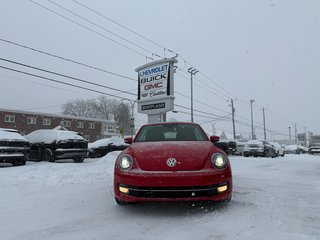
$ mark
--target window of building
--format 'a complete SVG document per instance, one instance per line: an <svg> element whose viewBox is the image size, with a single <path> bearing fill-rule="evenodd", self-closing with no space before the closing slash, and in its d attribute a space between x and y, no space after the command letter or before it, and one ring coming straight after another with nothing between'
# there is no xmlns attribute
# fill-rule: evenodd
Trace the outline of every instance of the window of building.
<svg viewBox="0 0 320 240"><path fill-rule="evenodd" d="M90 141L90 135L85 135L83 136L85 140L86 139L89 143Z"/></svg>
<svg viewBox="0 0 320 240"><path fill-rule="evenodd" d="M66 127L71 127L71 121L66 120L65 122L64 120L65 126Z"/></svg>
<svg viewBox="0 0 320 240"><path fill-rule="evenodd" d="M114 127L109 125L105 125L104 128L105 131L112 132L114 129Z"/></svg>
<svg viewBox="0 0 320 240"><path fill-rule="evenodd" d="M49 126L51 125L51 119L49 118L44 118L42 124L42 125Z"/></svg>
<svg viewBox="0 0 320 240"><path fill-rule="evenodd" d="M36 124L36 118L34 117L28 117L27 120L27 124Z"/></svg>
<svg viewBox="0 0 320 240"><path fill-rule="evenodd" d="M5 117L4 121L8 123L14 123L15 121L15 116L13 115L5 115Z"/></svg>
<svg viewBox="0 0 320 240"><path fill-rule="evenodd" d="M84 128L84 122L77 122L77 128Z"/></svg>
<svg viewBox="0 0 320 240"><path fill-rule="evenodd" d="M95 129L95 123L90 122L89 125L89 129Z"/></svg>

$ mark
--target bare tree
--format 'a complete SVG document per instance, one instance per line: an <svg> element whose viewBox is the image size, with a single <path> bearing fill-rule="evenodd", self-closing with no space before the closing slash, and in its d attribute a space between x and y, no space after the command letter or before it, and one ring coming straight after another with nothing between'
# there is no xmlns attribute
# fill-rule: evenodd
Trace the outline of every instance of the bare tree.
<svg viewBox="0 0 320 240"><path fill-rule="evenodd" d="M67 115L83 117L104 119L107 120L114 120L119 128L124 130L125 135L130 133L130 109L128 105L120 101L114 99L110 99L104 96L101 96L96 99L95 98L91 99L83 99L71 100L63 105L63 114Z"/></svg>
<svg viewBox="0 0 320 240"><path fill-rule="evenodd" d="M113 112L114 118L116 122L118 127L124 131L124 134L130 134L131 130L130 129L130 109L128 105L122 102L118 103L120 104L114 105L113 106Z"/></svg>
<svg viewBox="0 0 320 240"><path fill-rule="evenodd" d="M95 118L97 117L97 113L96 109L97 107L97 103L95 99L79 99L75 100L70 100L66 103L63 106L63 111L62 113L66 115L76 116L83 117Z"/></svg>

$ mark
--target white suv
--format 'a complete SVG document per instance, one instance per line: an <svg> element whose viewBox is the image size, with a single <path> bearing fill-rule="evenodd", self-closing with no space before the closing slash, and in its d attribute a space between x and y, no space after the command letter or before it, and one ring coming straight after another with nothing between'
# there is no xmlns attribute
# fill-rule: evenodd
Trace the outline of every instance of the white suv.
<svg viewBox="0 0 320 240"><path fill-rule="evenodd" d="M277 142L270 142L270 143L274 148L276 152L277 156L279 156L284 157L285 153L284 152L284 148Z"/></svg>

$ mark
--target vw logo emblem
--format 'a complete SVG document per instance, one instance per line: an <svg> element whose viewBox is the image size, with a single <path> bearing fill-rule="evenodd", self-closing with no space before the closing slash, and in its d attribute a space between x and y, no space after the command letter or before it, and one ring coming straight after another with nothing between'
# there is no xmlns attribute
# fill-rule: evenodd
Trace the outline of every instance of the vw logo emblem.
<svg viewBox="0 0 320 240"><path fill-rule="evenodd" d="M174 158L170 158L166 160L168 161L166 162L169 167L173 167L177 164L177 160Z"/></svg>

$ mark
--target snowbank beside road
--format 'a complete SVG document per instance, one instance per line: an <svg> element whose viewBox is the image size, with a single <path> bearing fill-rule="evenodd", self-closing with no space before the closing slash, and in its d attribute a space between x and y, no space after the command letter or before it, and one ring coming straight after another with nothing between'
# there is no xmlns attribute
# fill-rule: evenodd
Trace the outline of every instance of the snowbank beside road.
<svg viewBox="0 0 320 240"><path fill-rule="evenodd" d="M52 163L42 162L38 163L28 162L26 166L0 168L1 195L0 200L0 225L1 239L9 240L28 239L66 239L70 240L89 239L185 239L286 239L290 240L301 239L315 240L320 239L320 219L319 215L320 203L320 156L298 155L287 155L282 158L253 158L231 157L234 179L234 194L233 199L229 205L225 206L197 203L193 204L173 203L169 204L149 203L126 206L116 206L113 197L113 165L118 152L113 152L100 159L86 159L83 164L76 164L72 162Z"/></svg>

